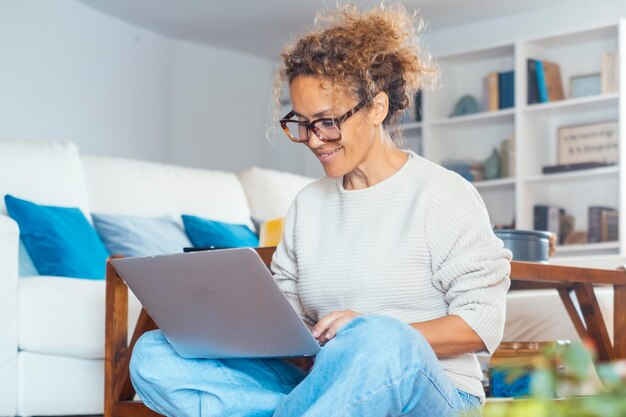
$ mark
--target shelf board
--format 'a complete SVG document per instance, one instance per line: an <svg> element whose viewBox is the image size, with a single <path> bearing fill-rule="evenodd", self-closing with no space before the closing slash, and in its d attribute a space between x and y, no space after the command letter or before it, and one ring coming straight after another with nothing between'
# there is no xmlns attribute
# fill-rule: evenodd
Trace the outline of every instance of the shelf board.
<svg viewBox="0 0 626 417"><path fill-rule="evenodd" d="M513 187L515 184L515 178L503 178L499 179L472 182L473 186L479 190L489 189Z"/></svg>
<svg viewBox="0 0 626 417"><path fill-rule="evenodd" d="M465 49L445 54L438 57L438 61L453 65L469 62L489 60L498 58L509 57L513 58L515 45L511 43L507 43L503 44L499 44L471 50Z"/></svg>
<svg viewBox="0 0 626 417"><path fill-rule="evenodd" d="M533 44L543 48L555 48L579 45L583 42L598 41L617 38L619 29L619 25L613 24L608 25L596 26L582 29L574 30L563 33L558 33L546 36L536 37L525 39L525 42Z"/></svg>
<svg viewBox="0 0 626 417"><path fill-rule="evenodd" d="M488 112L482 112L474 114L462 116L444 118L436 119L428 123L431 125L438 126L459 125L473 123L489 122L507 118L511 118L512 123L512 117L515 112L514 108Z"/></svg>
<svg viewBox="0 0 626 417"><path fill-rule="evenodd" d="M568 254L576 252L590 252L607 251L612 250L619 249L619 241L612 242L590 243L579 244L565 245L557 245L555 249L555 256L558 256L560 254Z"/></svg>
<svg viewBox="0 0 626 417"><path fill-rule="evenodd" d="M609 108L613 106L617 108L619 97L619 93L615 92L614 93L610 93L585 97L567 99L544 103L540 103L524 106L523 111L529 114L539 114L544 115L548 112L550 113L567 112L573 109L583 109L586 111L597 109Z"/></svg>
<svg viewBox="0 0 626 417"><path fill-rule="evenodd" d="M609 176L618 174L620 171L620 165L615 166L604 167L558 173L549 174L545 174L524 178L523 181L529 183L534 183L556 181L563 181L572 179L576 179L594 177Z"/></svg>
<svg viewBox="0 0 626 417"><path fill-rule="evenodd" d="M401 123L399 127L401 131L417 130L422 128L424 123L420 122L410 122L408 123Z"/></svg>
<svg viewBox="0 0 626 417"><path fill-rule="evenodd" d="M550 264L555 265L576 266L581 267L607 269L614 269L619 266L625 265L626 258L618 252L609 254L597 253L576 256L576 254L564 254L560 256L550 258Z"/></svg>

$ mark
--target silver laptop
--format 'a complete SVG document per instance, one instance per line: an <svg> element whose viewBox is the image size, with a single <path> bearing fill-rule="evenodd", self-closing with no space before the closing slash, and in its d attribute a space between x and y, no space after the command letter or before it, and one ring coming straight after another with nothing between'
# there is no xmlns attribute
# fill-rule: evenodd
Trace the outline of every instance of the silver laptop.
<svg viewBox="0 0 626 417"><path fill-rule="evenodd" d="M112 263L118 273L137 297L179 355L186 358L260 358L310 356L317 354L320 346L277 285L270 272L253 248L230 249L144 257L115 259Z"/></svg>

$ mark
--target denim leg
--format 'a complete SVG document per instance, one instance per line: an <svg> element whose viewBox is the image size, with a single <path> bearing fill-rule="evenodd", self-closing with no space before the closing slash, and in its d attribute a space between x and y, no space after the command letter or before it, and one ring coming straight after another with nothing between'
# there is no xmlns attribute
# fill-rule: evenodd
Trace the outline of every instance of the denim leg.
<svg viewBox="0 0 626 417"><path fill-rule="evenodd" d="M144 333L134 348L130 365L131 380L139 396L148 407L159 413L167 416L184 417L230 416L234 417L271 416L279 402L304 378L305 374L297 368L278 360L212 359L186 359L179 356L167 341L160 330Z"/></svg>
<svg viewBox="0 0 626 417"><path fill-rule="evenodd" d="M273 417L382 416L434 416L443 417L452 416L473 406L481 406L477 398L458 391L445 374L434 352L420 333L408 325L392 318L380 316L363 316L355 319L339 331L335 337L322 348L309 375L280 402Z"/></svg>

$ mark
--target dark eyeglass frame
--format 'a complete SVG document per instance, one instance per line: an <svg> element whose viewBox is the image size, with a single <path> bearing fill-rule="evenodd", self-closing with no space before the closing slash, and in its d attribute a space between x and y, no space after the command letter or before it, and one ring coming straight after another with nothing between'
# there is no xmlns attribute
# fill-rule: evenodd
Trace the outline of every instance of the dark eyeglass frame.
<svg viewBox="0 0 626 417"><path fill-rule="evenodd" d="M306 121L301 121L292 119L296 114L293 110L283 117L279 122L282 128L291 141L298 143L309 142L310 130L323 142L336 142L342 139L340 128L341 124L368 104L369 100L365 99L359 103L353 108L342 115L335 118L322 118L316 119L310 122ZM316 124L325 121L330 121L336 126L339 132L339 137L337 138L330 139L322 137ZM293 136L287 125L288 123L295 124L306 127L306 139L299 139Z"/></svg>

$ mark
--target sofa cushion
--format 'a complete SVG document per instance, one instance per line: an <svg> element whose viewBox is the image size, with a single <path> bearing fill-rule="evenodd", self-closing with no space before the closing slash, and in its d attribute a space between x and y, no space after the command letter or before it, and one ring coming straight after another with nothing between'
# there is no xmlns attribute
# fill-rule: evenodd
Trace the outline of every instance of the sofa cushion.
<svg viewBox="0 0 626 417"><path fill-rule="evenodd" d="M38 353L83 358L99 359L104 357L105 313L105 281L81 280L60 277L43 276L20 279L18 286L18 303L19 307L18 344L20 350ZM132 333L142 306L133 294L129 292L129 334Z"/></svg>
<svg viewBox="0 0 626 417"><path fill-rule="evenodd" d="M214 221L195 216L183 215L182 218L186 232L195 247L209 247L213 246L217 248L254 247L258 247L259 241L258 237L245 225L232 224Z"/></svg>
<svg viewBox="0 0 626 417"><path fill-rule="evenodd" d="M81 211L77 208L49 206L39 205L7 194L4 199L9 215L18 223L20 230L20 236L39 274L94 279L104 279L106 259L109 255L101 240L92 226Z"/></svg>
<svg viewBox="0 0 626 417"><path fill-rule="evenodd" d="M158 163L119 158L83 156L90 203L93 213L118 214L151 217L173 215L180 221L180 214L184 213L236 224L245 224L253 228L250 218L250 212L244 191L236 175L232 173L193 168L189 168Z"/></svg>
<svg viewBox="0 0 626 417"><path fill-rule="evenodd" d="M102 239L110 254L118 254L135 257L140 256L147 256L181 252L184 247L190 247L191 243L182 227L170 217L149 217L114 215L92 214L95 228Z"/></svg>
<svg viewBox="0 0 626 417"><path fill-rule="evenodd" d="M72 142L42 141L5 139L0 141L0 196L7 194L13 194L25 199L48 205L54 205L80 208L87 217L89 212L88 200L83 171L77 148ZM0 214L6 214L5 202L0 200Z"/></svg>
<svg viewBox="0 0 626 417"><path fill-rule="evenodd" d="M267 169L263 169L256 167L252 167L239 173L238 176L244 188L253 217L259 220L264 221L286 216L288 209L298 193L303 188L316 179L308 177Z"/></svg>
<svg viewBox="0 0 626 417"><path fill-rule="evenodd" d="M19 383L17 397L17 416L57 416L102 415L104 399L104 365L103 360L73 358L64 356L39 354L28 352L19 352L18 357Z"/></svg>

